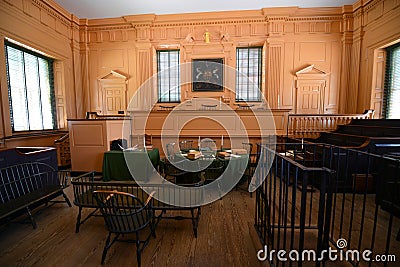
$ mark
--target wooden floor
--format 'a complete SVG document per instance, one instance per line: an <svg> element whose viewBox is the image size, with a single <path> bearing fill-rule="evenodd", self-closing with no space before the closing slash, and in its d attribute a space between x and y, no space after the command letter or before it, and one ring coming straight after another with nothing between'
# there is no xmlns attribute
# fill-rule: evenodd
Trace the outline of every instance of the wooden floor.
<svg viewBox="0 0 400 267"><path fill-rule="evenodd" d="M203 266L260 266L257 256L257 251L262 248L253 226L254 222L255 197L250 198L249 193L241 190L234 190L222 199L203 207L198 230L198 239L195 238L192 229L191 220L162 220L158 225L156 231L157 237L151 239L149 244L144 250L142 256L142 266ZM78 209L74 206L70 208L65 204L57 204L39 212L35 216L38 228L33 230L30 224L13 224L0 226L0 266L100 266L102 252L107 233L102 218L95 216L82 225L79 233L75 233L75 222ZM105 266L137 266L135 244L117 242L113 245L107 255ZM67 193L73 201L72 187L68 187Z"/></svg>

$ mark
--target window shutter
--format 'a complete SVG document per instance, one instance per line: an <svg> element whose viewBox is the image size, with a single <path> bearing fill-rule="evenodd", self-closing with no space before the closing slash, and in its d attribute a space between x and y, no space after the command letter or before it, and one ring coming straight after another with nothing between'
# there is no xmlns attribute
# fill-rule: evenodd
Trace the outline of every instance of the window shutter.
<svg viewBox="0 0 400 267"><path fill-rule="evenodd" d="M236 61L237 74L236 81L236 101L260 101L261 99L262 60L262 47L251 47L247 48L237 48Z"/></svg>
<svg viewBox="0 0 400 267"><path fill-rule="evenodd" d="M158 90L158 102L180 102L180 70L179 65L180 61L179 56L180 50L168 50L166 51L157 51Z"/></svg>
<svg viewBox="0 0 400 267"><path fill-rule="evenodd" d="M395 118L400 119L400 43L399 43L386 49L387 53L386 70L385 79L384 98L383 113L385 118L389 119L393 119Z"/></svg>
<svg viewBox="0 0 400 267"><path fill-rule="evenodd" d="M9 100L11 123L13 131L47 130L56 128L56 120L53 77L52 60L39 54L17 45L10 42L5 42L6 62Z"/></svg>

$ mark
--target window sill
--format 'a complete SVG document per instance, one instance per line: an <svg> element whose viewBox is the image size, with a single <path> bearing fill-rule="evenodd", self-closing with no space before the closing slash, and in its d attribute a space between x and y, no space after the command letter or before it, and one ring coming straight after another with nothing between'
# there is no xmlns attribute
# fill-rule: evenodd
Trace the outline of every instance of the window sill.
<svg viewBox="0 0 400 267"><path fill-rule="evenodd" d="M37 131L29 131L13 132L12 136L7 136L3 139L7 140L20 138L35 137L40 137L47 136L64 134L68 133L68 129L61 129L57 130L53 130Z"/></svg>

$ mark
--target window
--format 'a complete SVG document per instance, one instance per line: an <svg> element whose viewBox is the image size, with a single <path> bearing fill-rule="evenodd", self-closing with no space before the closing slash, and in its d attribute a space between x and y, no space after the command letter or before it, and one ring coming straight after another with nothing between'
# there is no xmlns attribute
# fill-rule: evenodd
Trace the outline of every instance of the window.
<svg viewBox="0 0 400 267"><path fill-rule="evenodd" d="M260 92L261 84L262 52L262 47L251 47L249 48L237 48L236 63L237 72L238 70L236 81L236 101L261 101L261 90Z"/></svg>
<svg viewBox="0 0 400 267"><path fill-rule="evenodd" d="M8 88L9 100L11 123L13 131L47 130L56 128L56 117L54 99L53 72L53 61L49 58L21 47L9 42L5 42L5 48Z"/></svg>
<svg viewBox="0 0 400 267"><path fill-rule="evenodd" d="M171 102L180 102L180 74L179 61L180 63L179 54L179 50L169 50L167 51L157 51L158 90L158 102L164 102L162 103Z"/></svg>
<svg viewBox="0 0 400 267"><path fill-rule="evenodd" d="M400 119L400 66L400 43L387 48L387 56L385 84L384 99L384 110L383 110L385 118L390 119Z"/></svg>

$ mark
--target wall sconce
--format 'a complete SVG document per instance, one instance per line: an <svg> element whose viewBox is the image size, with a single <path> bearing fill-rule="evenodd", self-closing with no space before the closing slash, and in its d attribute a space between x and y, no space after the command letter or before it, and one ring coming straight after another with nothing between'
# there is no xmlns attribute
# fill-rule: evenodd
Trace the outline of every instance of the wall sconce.
<svg viewBox="0 0 400 267"><path fill-rule="evenodd" d="M209 33L207 29L204 34L204 39L205 43L210 43L210 31Z"/></svg>

